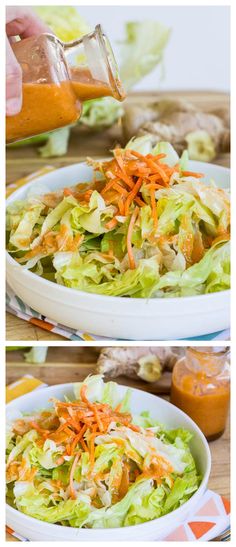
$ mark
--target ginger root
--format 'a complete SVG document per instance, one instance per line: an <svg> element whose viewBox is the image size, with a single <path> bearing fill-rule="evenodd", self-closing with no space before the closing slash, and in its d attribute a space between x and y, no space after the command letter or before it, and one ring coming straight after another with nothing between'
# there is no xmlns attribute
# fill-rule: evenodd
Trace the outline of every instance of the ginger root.
<svg viewBox="0 0 236 547"><path fill-rule="evenodd" d="M159 380L165 368L166 369L171 371L177 359L184 354L184 349L177 347L170 348L166 347L109 347L102 349L97 362L96 372L102 374L108 378L114 378L120 376L126 376L135 379L139 378L147 382L155 382Z"/></svg>
<svg viewBox="0 0 236 547"><path fill-rule="evenodd" d="M207 135L212 144L210 153L206 157L206 161L211 161L214 157L220 153L229 151L230 143L229 114L229 109L225 108L206 112L202 111L187 101L179 100L173 100L166 98L150 104L145 108L140 104L127 105L122 121L123 126L124 138L128 141L134 136L138 137L146 135L150 135L153 145L161 141L168 141L173 145L178 154L182 153L184 149L188 148L188 143L187 136L195 132L202 131ZM190 159L202 159L201 157L196 158L196 149L194 158L191 157L191 146L188 151Z"/></svg>

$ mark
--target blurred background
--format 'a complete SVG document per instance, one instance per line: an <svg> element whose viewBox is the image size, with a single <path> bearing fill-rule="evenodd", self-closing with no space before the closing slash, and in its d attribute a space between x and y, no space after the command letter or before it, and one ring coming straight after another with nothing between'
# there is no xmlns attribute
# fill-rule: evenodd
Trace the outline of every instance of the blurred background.
<svg viewBox="0 0 236 547"><path fill-rule="evenodd" d="M179 6L136 6L128 6L124 8L120 6L81 6L77 8L80 14L88 23L92 27L101 22L111 41L119 60L119 47L115 47L124 37L125 22L130 21L157 20L171 29L171 35L165 51L164 72L164 78L160 82L160 66L134 87L137 90L153 90L157 88L171 90L190 89L200 89L228 91L230 86L230 8L226 6Z"/></svg>

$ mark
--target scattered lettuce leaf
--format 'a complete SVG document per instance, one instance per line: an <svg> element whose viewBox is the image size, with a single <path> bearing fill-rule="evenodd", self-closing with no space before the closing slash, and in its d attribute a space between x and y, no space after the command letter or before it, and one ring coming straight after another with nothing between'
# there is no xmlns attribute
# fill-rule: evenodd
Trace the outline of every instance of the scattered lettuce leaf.
<svg viewBox="0 0 236 547"><path fill-rule="evenodd" d="M26 362L36 364L40 363L44 363L46 360L48 350L48 346L39 346L35 347L32 347L30 351L24 354L25 360Z"/></svg>
<svg viewBox="0 0 236 547"><path fill-rule="evenodd" d="M125 39L121 44L121 55L122 61L120 67L121 80L122 80L125 87L128 90L136 84L145 76L149 73L162 61L164 50L168 42L170 34L170 29L156 21L146 20L148 21L136 22L128 22L125 29L126 33Z"/></svg>
<svg viewBox="0 0 236 547"><path fill-rule="evenodd" d="M55 35L63 41L68 42L75 39L79 38L91 30L86 22L81 16L77 8L70 6L60 6L60 9L56 6L36 6L34 9L41 19L48 25Z"/></svg>

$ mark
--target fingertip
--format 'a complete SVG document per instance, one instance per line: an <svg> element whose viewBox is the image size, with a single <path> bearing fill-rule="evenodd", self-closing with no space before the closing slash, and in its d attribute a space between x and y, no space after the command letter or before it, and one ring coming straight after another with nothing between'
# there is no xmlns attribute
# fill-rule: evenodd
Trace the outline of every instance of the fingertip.
<svg viewBox="0 0 236 547"><path fill-rule="evenodd" d="M8 99L6 105L6 112L7 116L11 116L15 115L19 113L21 109L21 100L22 99L15 97Z"/></svg>

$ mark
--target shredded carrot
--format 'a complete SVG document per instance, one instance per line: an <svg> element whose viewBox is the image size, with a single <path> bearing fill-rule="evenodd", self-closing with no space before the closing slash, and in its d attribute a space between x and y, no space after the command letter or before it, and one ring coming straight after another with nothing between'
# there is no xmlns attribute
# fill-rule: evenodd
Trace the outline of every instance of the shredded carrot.
<svg viewBox="0 0 236 547"><path fill-rule="evenodd" d="M134 200L135 203L141 207L145 206L146 204L140 197L136 196Z"/></svg>
<svg viewBox="0 0 236 547"><path fill-rule="evenodd" d="M84 450L85 451L89 453L89 451L88 447L83 438L81 438L80 443L82 447Z"/></svg>
<svg viewBox="0 0 236 547"><path fill-rule="evenodd" d="M125 203L125 215L127 216L129 213L129 208L131 203L135 197L139 190L143 182L142 178L140 176L132 190L129 194Z"/></svg>
<svg viewBox="0 0 236 547"><path fill-rule="evenodd" d="M122 197L120 200L119 198L117 205L118 203L119 212L121 216L124 216L125 212L125 207Z"/></svg>
<svg viewBox="0 0 236 547"><path fill-rule="evenodd" d="M114 151L114 155L120 169L122 175L121 178L123 178L124 182L126 182L127 185L132 187L133 185L133 183L132 178L127 175L125 171L123 158L122 157L122 150L120 149L115 149Z"/></svg>
<svg viewBox="0 0 236 547"><path fill-rule="evenodd" d="M154 156L151 154L147 154L147 157L150 158L154 159L155 161L158 160L163 159L167 156L166 155L165 153L161 153L159 154Z"/></svg>
<svg viewBox="0 0 236 547"><path fill-rule="evenodd" d="M182 174L182 176L192 176L196 178L200 178L204 177L204 174L195 172L187 171L183 171Z"/></svg>
<svg viewBox="0 0 236 547"><path fill-rule="evenodd" d="M123 187L119 184L118 183L114 183L113 186L113 188L117 190L117 192L124 196L127 196L128 195L128 191Z"/></svg>
<svg viewBox="0 0 236 547"><path fill-rule="evenodd" d="M114 183L114 182L112 179L111 181L107 183L104 187L101 192L101 194L103 197L105 193L113 187Z"/></svg>
<svg viewBox="0 0 236 547"><path fill-rule="evenodd" d="M140 190L143 185L150 191L150 198L152 201L152 208L154 212L153 199L153 189L151 184L155 184L154 189L160 189L169 185L172 174L177 170L178 166L170 167L166 164L159 161L166 157L164 153L155 155L149 154L145 156L134 150L123 150L117 147L114 152L115 159L103 164L103 169L105 176L106 182L101 192L107 204L115 203L121 215L129 216L131 203L134 203L141 207L145 206L146 204L142 197Z"/></svg>
<svg viewBox="0 0 236 547"><path fill-rule="evenodd" d="M68 188L64 188L63 193L64 196L67 197L71 195L73 195L73 193L72 189Z"/></svg>
<svg viewBox="0 0 236 547"><path fill-rule="evenodd" d="M138 207L136 206L131 218L128 229L127 236L127 250L129 259L130 269L135 269L135 262L132 250L132 236L134 225L136 221L139 211Z"/></svg>
<svg viewBox="0 0 236 547"><path fill-rule="evenodd" d="M42 428L34 421L31 421L29 425L38 432L43 435L46 435L51 432L50 431Z"/></svg>
<svg viewBox="0 0 236 547"><path fill-rule="evenodd" d="M71 452L73 455L74 450L76 446L83 436L87 428L86 424L84 424L79 433L75 437L71 445Z"/></svg>
<svg viewBox="0 0 236 547"><path fill-rule="evenodd" d="M116 226L118 223L117 219L114 216L112 219L105 224L105 228L109 230L111 230L116 227Z"/></svg>
<svg viewBox="0 0 236 547"><path fill-rule="evenodd" d="M97 423L98 427L100 432L103 432L104 430L103 425L97 410L96 405L94 408L94 413Z"/></svg>
<svg viewBox="0 0 236 547"><path fill-rule="evenodd" d="M158 164L152 160L154 159L147 158L147 163L153 170L155 172L159 174L163 180L164 183L168 183L169 179L166 173L165 172L164 167L163 169L160 165L156 165Z"/></svg>
<svg viewBox="0 0 236 547"><path fill-rule="evenodd" d="M155 183L150 183L146 185L146 188L150 189L154 189L157 190L163 188L163 186L159 184Z"/></svg>
<svg viewBox="0 0 236 547"><path fill-rule="evenodd" d="M87 391L87 387L85 383L84 386L83 384L80 390L80 395L81 401L82 401L87 404L89 403L90 405L90 403L87 398L86 395Z"/></svg>

